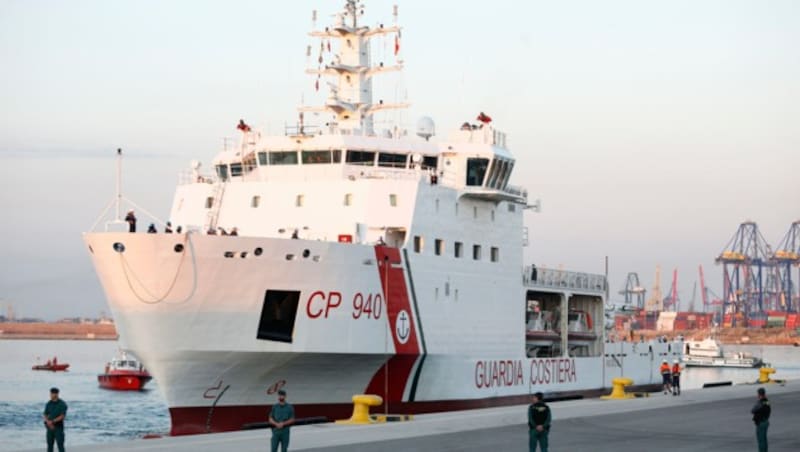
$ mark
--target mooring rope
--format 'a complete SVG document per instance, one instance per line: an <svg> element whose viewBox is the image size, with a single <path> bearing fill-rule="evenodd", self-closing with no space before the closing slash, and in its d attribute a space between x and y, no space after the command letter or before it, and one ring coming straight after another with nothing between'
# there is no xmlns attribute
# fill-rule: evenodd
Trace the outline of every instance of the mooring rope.
<svg viewBox="0 0 800 452"><path fill-rule="evenodd" d="M176 284L187 254L187 246L191 249L192 271L192 289L188 296L181 300L172 304L180 304L186 302L193 296L196 291L197 283L197 269L195 252L193 244L190 237L191 232L187 232L184 238L182 255L174 276L169 287L162 297L157 297L150 292L136 275L128 262L125 258L123 253L119 253L121 264L126 281L131 291L140 302L147 304L157 304L162 302L170 295ZM131 277L142 289L151 300L146 299L138 293L131 281Z"/></svg>

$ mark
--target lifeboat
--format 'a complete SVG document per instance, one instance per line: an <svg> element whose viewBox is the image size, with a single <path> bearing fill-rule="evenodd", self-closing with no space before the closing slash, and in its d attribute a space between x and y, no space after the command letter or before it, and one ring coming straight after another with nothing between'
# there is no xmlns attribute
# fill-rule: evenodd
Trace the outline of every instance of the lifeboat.
<svg viewBox="0 0 800 452"><path fill-rule="evenodd" d="M113 358L106 366L103 374L98 375L98 381L101 388L113 390L140 390L144 389L145 384L150 381L152 377L139 361L125 352Z"/></svg>
<svg viewBox="0 0 800 452"><path fill-rule="evenodd" d="M571 346L587 346L596 340L597 334L593 331L593 327L590 315L586 312L577 310L571 310L568 315L568 341Z"/></svg>

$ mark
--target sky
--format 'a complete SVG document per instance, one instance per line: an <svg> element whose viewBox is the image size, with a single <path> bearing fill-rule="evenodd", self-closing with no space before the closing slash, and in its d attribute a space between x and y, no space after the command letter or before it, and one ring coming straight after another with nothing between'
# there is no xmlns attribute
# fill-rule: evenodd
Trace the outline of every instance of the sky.
<svg viewBox="0 0 800 452"><path fill-rule="evenodd" d="M441 135L484 110L508 136L508 145L518 161L510 183L528 188L531 199L541 199L542 211L525 213L530 242L525 259L540 266L602 273L608 255L612 300L629 272L638 272L645 288L652 288L656 264L662 267L661 287L666 294L673 267L679 269L679 296L687 306L699 264L704 266L708 286L722 294L722 269L713 263L743 221L756 221L768 242L775 246L800 214L800 3L794 1L676 0L669 2L619 1L378 1L368 1L365 24L391 23L392 4L398 3L404 71L375 84L389 101L408 101L412 106L396 118L412 127L419 116L432 116ZM316 8L322 25L343 1L206 1L0 0L0 269L0 309L12 304L17 315L50 319L68 316L95 316L108 309L81 238L114 195L115 148L124 148L124 195L164 219L168 214L178 174L195 158L208 165L241 117L265 132L282 133L284 124L295 122L297 104L322 99L313 89L314 78L305 74L307 45L320 46L307 35ZM377 59L393 59L391 39L376 44Z"/></svg>

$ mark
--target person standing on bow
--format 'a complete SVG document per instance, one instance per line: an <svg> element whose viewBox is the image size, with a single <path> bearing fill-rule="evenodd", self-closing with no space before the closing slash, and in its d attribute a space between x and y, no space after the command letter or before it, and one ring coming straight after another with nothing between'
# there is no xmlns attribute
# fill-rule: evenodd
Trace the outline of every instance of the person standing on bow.
<svg viewBox="0 0 800 452"><path fill-rule="evenodd" d="M48 452L53 452L54 448L54 443L57 445L59 452L64 452L64 443L65 439L64 430L64 421L67 411L67 404L59 398L59 389L55 387L50 389L50 398L45 407L43 415L43 420L46 427L46 434L47 448Z"/></svg>

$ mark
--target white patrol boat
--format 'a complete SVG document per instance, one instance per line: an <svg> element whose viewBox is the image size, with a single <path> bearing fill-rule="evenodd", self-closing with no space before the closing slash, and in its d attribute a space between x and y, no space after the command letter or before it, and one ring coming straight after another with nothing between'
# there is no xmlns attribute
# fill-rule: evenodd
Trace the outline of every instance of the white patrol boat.
<svg viewBox="0 0 800 452"><path fill-rule="evenodd" d="M638 385L659 384L658 366L662 359L680 358L681 348L665 343L605 343L602 319L607 282L604 276L524 266L523 249L528 245L522 216L530 207L526 190L509 184L516 163L505 136L485 114L456 127L446 138L436 137L433 121L424 117L413 134L399 125L377 131L373 117L377 111L406 107L373 99L372 78L403 69L400 61L375 61L370 42L380 36L398 39L398 25L364 26L362 5L350 0L329 26L311 33L320 48L319 67L308 71L318 80L333 80L327 101L315 109L327 119L317 127L301 122L277 137L262 135L242 121L240 145L220 153L213 159L214 174L203 174L198 163L182 178L173 198L170 219L176 233L89 232L83 236L125 347L138 355L156 379L169 407L173 434L234 430L263 420L279 389L286 389L299 417L349 417L352 394L369 393L383 397L382 413L419 413L529 402L529 395L539 390L551 396L601 393L613 377L628 376ZM238 235L207 234L220 228Z"/></svg>

